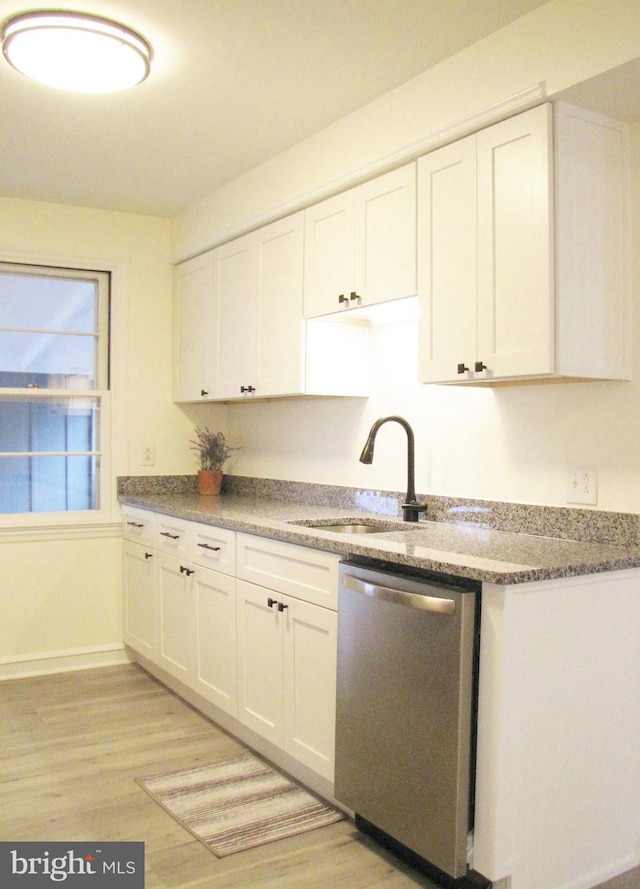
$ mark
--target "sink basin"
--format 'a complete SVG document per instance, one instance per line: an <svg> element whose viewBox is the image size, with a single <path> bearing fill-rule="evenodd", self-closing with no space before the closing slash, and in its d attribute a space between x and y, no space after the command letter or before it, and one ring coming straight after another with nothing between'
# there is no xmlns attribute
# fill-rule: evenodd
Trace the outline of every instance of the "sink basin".
<svg viewBox="0 0 640 889"><path fill-rule="evenodd" d="M360 534L381 533L402 530L398 525L390 525L370 523L364 522L321 522L310 524L305 523L306 527L341 533L356 534Z"/></svg>

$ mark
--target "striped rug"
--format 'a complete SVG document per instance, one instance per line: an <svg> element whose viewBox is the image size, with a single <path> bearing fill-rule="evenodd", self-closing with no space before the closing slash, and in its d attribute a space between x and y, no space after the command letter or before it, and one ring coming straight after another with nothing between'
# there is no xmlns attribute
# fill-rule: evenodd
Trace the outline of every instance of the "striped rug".
<svg viewBox="0 0 640 889"><path fill-rule="evenodd" d="M217 856L221 857L330 824L343 819L343 813L331 807L251 755L247 753L214 764L166 774L136 779L151 797Z"/></svg>

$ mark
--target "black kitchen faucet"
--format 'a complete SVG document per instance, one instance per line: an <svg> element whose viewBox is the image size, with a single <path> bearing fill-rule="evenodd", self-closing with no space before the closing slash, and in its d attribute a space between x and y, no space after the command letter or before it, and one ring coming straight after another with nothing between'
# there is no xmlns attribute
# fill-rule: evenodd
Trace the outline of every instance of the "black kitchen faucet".
<svg viewBox="0 0 640 889"><path fill-rule="evenodd" d="M385 423L391 421L399 423L406 430L408 441L408 470L407 491L405 501L402 505L404 521L417 522L420 512L426 512L428 504L420 503L416 500L415 485L415 453L414 434L411 426L403 417L393 415L376 420L371 428L366 442L359 459L363 464L371 464L373 460L375 438L380 427Z"/></svg>

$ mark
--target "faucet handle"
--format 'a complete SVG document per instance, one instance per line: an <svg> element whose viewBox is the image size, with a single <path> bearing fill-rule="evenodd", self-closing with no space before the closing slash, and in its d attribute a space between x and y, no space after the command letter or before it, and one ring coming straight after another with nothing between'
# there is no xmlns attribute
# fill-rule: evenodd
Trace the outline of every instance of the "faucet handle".
<svg viewBox="0 0 640 889"><path fill-rule="evenodd" d="M403 521L413 522L417 522L419 518L419 514L422 512L427 512L429 506L425 503L420 503L416 501L410 501L402 504L403 516Z"/></svg>

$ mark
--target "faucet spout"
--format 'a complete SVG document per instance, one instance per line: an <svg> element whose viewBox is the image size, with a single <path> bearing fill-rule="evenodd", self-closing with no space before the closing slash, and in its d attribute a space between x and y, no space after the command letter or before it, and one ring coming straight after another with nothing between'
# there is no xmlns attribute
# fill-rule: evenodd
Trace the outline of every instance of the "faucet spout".
<svg viewBox="0 0 640 889"><path fill-rule="evenodd" d="M359 459L363 464L371 464L373 460L375 440L379 429L384 424L391 421L399 423L405 429L407 436L407 490L405 502L402 506L404 521L418 521L419 513L427 510L426 504L417 503L415 489L415 444L414 435L411 425L402 417L393 415L376 420L370 429L368 437Z"/></svg>

